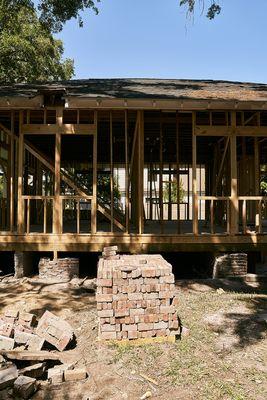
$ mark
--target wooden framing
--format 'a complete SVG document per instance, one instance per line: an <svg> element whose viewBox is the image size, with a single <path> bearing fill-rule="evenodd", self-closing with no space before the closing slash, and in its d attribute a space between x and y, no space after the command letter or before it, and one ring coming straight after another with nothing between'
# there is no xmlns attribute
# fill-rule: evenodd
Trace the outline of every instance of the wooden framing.
<svg viewBox="0 0 267 400"><path fill-rule="evenodd" d="M61 194L61 165L61 134L60 129L62 125L63 121L63 109L57 109L57 113L56 117L58 130L55 135L55 179L54 194L53 217L53 233L60 234L62 233L62 205L60 196Z"/></svg>
<svg viewBox="0 0 267 400"><path fill-rule="evenodd" d="M196 114L197 113L193 112L192 117L192 204L193 210L192 208L193 222L193 231L194 235L198 235L198 204L197 185L197 177L196 173L197 163L197 137L195 132L196 122Z"/></svg>
<svg viewBox="0 0 267 400"><path fill-rule="evenodd" d="M125 123L125 197L125 227L126 233L129 233L129 162L128 143L128 114L127 110L124 111Z"/></svg>
<svg viewBox="0 0 267 400"><path fill-rule="evenodd" d="M236 114L233 110L231 113L231 120L232 134L230 138L230 155L231 163L230 161L231 175L231 213L230 232L232 235L238 233L238 204L237 181L237 158L236 135Z"/></svg>
<svg viewBox="0 0 267 400"><path fill-rule="evenodd" d="M23 190L23 175L24 153L24 136L21 129L23 122L23 111L19 111L19 130L18 151L18 196L17 194L18 200L18 205L17 209L18 217L17 215L18 234L23 234L24 228L24 203L22 198Z"/></svg>
<svg viewBox="0 0 267 400"><path fill-rule="evenodd" d="M110 113L110 205L111 225L111 232L114 232L114 175L113 156L113 115L111 110Z"/></svg>
<svg viewBox="0 0 267 400"><path fill-rule="evenodd" d="M50 114L44 109L44 124L32 124L31 110L11 111L10 130L4 126L4 130L9 136L8 144L1 140L0 146L9 153L8 162L3 159L7 166L8 194L8 215L10 230L4 235L3 242L16 249L16 244L25 243L32 248L39 243L39 249L55 249L55 243L59 243L59 250L63 251L76 246L77 252L86 245L94 249L99 248L101 236L109 239L106 243L111 243L118 238L122 246L134 248L170 248L175 245L189 246L195 241L200 246L204 244L211 247L217 244L228 247L232 244L265 243L265 235L262 210L267 198L260 195L261 166L263 154L261 143L267 139L267 126L262 126L261 110L250 112L231 108L226 112L224 125L215 125L216 117L211 109L204 111L208 116L204 126L200 124L196 109L182 111L175 109L175 118L171 117L167 108L158 109L160 101L156 107L159 117L159 158L148 167L145 158L145 146L147 123L145 111L141 107L129 112L129 108L122 107L121 120L124 130L120 136L123 162L118 167L114 161L114 153L113 142L115 130L115 111L111 108L107 108L110 116L109 131L110 148L106 150L110 156L110 211L98 198L98 154L102 139L98 132L98 114L104 110L98 105L93 111L95 120L87 124L82 123L84 111L77 110L77 123L63 124L63 107L56 107L56 124L47 124ZM91 135L93 139L93 154L89 164L93 171L90 196L82 186L63 171L61 167L61 139L65 135ZM189 194L192 214L192 231L181 234L180 208L179 197L181 168L186 164L179 156L183 157L183 127L179 120L188 114L192 124L192 160L188 161L192 181L191 190ZM153 164L159 165L159 229L155 231L155 240L147 234L144 207L144 172L146 168L153 170ZM215 172L206 185L206 193L212 195L204 195L199 183L205 175L201 169L199 158L199 137L212 146L217 149L217 156L213 153L214 166ZM169 189L169 198L168 219L163 202L163 177L169 167L169 176L176 173L177 187L177 217L172 234L168 230L168 222L172 220L171 193ZM114 193L114 168L125 168L125 213L119 218L115 208ZM63 233L63 203L66 198L75 201L76 213L76 237ZM33 145L36 141L29 142L28 135L41 135L51 135L55 136L55 160L51 160ZM238 179L247 179L245 174L240 178L240 171L247 162L249 156L251 161L254 195L240 196ZM51 171L54 175L54 192L52 196L42 194L42 168ZM91 205L89 213L91 217L88 235L82 233L81 219L82 211L80 204L82 200L87 200ZM172 124L174 145L172 161L167 161L164 153L167 141L165 135L170 119ZM43 224L40 234L32 233L31 228L34 218L34 200L40 200L39 214L43 213ZM110 221L110 232L100 232L98 219L101 213ZM33 186L35 194L25 192L25 184L28 174L33 174L37 179ZM61 181L65 181L75 194L66 196L61 195ZM223 228L219 232L217 227L218 207L223 209ZM34 157L36 161L31 170L25 163L24 153L26 149L26 157ZM52 234L48 228L50 207L53 203ZM230 188L226 195L222 188L222 181L227 178ZM207 226L204 231L201 223L202 214L205 215ZM153 190L151 178L147 188L151 198ZM134 132L130 128L136 111L136 120ZM248 144L252 144L254 151L247 154ZM15 204L17 203L17 223L15 213ZM150 202L150 219L152 214L152 203ZM155 126L158 135L158 121ZM206 173L206 181L210 177ZM52 246L52 238L56 239ZM17 233L14 228L17 224Z"/></svg>

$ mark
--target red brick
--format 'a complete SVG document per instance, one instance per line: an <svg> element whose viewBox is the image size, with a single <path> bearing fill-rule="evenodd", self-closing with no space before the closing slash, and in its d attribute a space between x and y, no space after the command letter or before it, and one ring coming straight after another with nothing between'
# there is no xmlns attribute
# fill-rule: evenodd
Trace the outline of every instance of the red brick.
<svg viewBox="0 0 267 400"><path fill-rule="evenodd" d="M171 329L178 330L179 326L179 325L178 321L169 321L169 329L173 330Z"/></svg>
<svg viewBox="0 0 267 400"><path fill-rule="evenodd" d="M112 279L97 279L97 286L100 287L112 287L113 282Z"/></svg>
<svg viewBox="0 0 267 400"><path fill-rule="evenodd" d="M174 307L170 306L162 306L164 305L160 306L160 313L164 314L171 313L175 312L175 311Z"/></svg>
<svg viewBox="0 0 267 400"><path fill-rule="evenodd" d="M37 335L56 347L58 350L63 351L71 340L73 339L74 333L72 327L64 320L56 316L47 310L43 315L39 321L38 326L36 330Z"/></svg>
<svg viewBox="0 0 267 400"><path fill-rule="evenodd" d="M113 317L114 313L114 311L112 310L101 310L103 311L98 311L98 316L103 318L106 317Z"/></svg>
<svg viewBox="0 0 267 400"><path fill-rule="evenodd" d="M114 325L112 325L108 323L108 324L101 325L101 333L104 332L115 332L116 330L116 326Z"/></svg>
<svg viewBox="0 0 267 400"><path fill-rule="evenodd" d="M138 334L137 330L135 331L128 331L128 338L131 339L137 339L138 338Z"/></svg>
<svg viewBox="0 0 267 400"><path fill-rule="evenodd" d="M143 300L143 294L141 293L129 293L128 296L129 300Z"/></svg>
<svg viewBox="0 0 267 400"><path fill-rule="evenodd" d="M134 309L130 309L130 316L132 316L143 315L145 311L144 310L143 308L138 308Z"/></svg>
<svg viewBox="0 0 267 400"><path fill-rule="evenodd" d="M153 330L154 326L154 324L152 323L139 323L138 326L138 330L141 331L146 331Z"/></svg>
<svg viewBox="0 0 267 400"><path fill-rule="evenodd" d="M161 322L154 323L154 329L158 329L162 330L163 329L167 329L168 327L168 323L163 321L159 321Z"/></svg>
<svg viewBox="0 0 267 400"><path fill-rule="evenodd" d="M64 371L64 375L65 381L76 381L86 379L87 375L87 372L85 368L76 368L72 370L68 370Z"/></svg>
<svg viewBox="0 0 267 400"><path fill-rule="evenodd" d="M2 320L0 320L0 335L4 336L9 337L13 336L14 329L13 326L13 322L12 324Z"/></svg>
<svg viewBox="0 0 267 400"><path fill-rule="evenodd" d="M119 309L115 310L115 317L122 317L129 316L129 309L125 309L127 308L123 309Z"/></svg>
<svg viewBox="0 0 267 400"><path fill-rule="evenodd" d="M116 331L112 332L103 332L100 334L100 338L106 340L115 340L116 338Z"/></svg>
<svg viewBox="0 0 267 400"><path fill-rule="evenodd" d="M11 350L13 349L15 344L14 339L6 337L7 336L0 336L0 350L7 350L5 351Z"/></svg>
<svg viewBox="0 0 267 400"><path fill-rule="evenodd" d="M113 298L113 295L111 294L97 294L96 297L96 301L99 302L112 302Z"/></svg>
<svg viewBox="0 0 267 400"><path fill-rule="evenodd" d="M137 331L137 326L136 324L132 324L126 325L128 324L122 324L122 331Z"/></svg>

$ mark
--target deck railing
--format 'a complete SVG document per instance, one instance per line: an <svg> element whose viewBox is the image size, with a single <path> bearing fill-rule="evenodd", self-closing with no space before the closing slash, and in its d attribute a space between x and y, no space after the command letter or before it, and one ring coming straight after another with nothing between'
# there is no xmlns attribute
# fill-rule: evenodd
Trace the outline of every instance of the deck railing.
<svg viewBox="0 0 267 400"><path fill-rule="evenodd" d="M202 202L205 202L205 209L208 202L208 210L205 214L205 222L209 224L211 234L218 233L223 233L230 234L230 206L231 198L227 196L198 196L199 206L199 210ZM225 227L225 232L215 232L216 221L216 217L215 213L216 203L219 203L221 206L220 215L221 215L219 223L220 228Z"/></svg>
<svg viewBox="0 0 267 400"><path fill-rule="evenodd" d="M47 234L48 210L48 203L51 202L50 208L52 211L54 197L52 196L41 196L29 195L25 195L21 197L24 201L25 218L26 220L25 227L25 231L27 234L31 233L31 222L33 222L35 226L39 227L41 231L40 233L42 233ZM33 220L35 221L31 221L31 210L32 204L33 202L37 203L37 201L41 202L41 207L38 207L38 211L43 213L43 218L41 223L38 217Z"/></svg>
<svg viewBox="0 0 267 400"><path fill-rule="evenodd" d="M82 233L90 233L92 230L92 224L93 224L91 208L92 204L93 196L85 196L63 195L65 196L60 196L61 200L61 208L62 212L61 219L61 226L64 233L74 233L81 234L81 213L86 211L88 215L88 224L86 232ZM75 227L70 225L69 232L64 232L64 215L68 209L71 213L76 214L76 218L73 214L71 220L71 221L75 221ZM85 207L84 211L81 207L82 203Z"/></svg>
<svg viewBox="0 0 267 400"><path fill-rule="evenodd" d="M241 214L242 226L242 234L249 234L255 232L259 234L263 234L263 221L264 211L266 207L267 201L267 196L239 196L239 209ZM252 227L252 229L249 229L249 226ZM253 225L255 229L253 230Z"/></svg>

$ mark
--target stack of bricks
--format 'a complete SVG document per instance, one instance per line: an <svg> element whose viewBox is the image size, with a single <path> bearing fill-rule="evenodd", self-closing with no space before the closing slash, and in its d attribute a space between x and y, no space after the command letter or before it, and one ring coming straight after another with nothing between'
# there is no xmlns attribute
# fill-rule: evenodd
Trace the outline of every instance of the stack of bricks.
<svg viewBox="0 0 267 400"><path fill-rule="evenodd" d="M79 276L79 259L75 258L62 258L51 260L48 258L41 258L38 265L39 273L39 277L43 279L68 280Z"/></svg>
<svg viewBox="0 0 267 400"><path fill-rule="evenodd" d="M116 255L112 253L109 257L105 251L102 258L99 261L98 265L97 284L97 294L96 296L99 321L99 338L103 340L108 340L137 339L174 336L180 334L179 320L175 309L176 301L174 294L175 285L171 265L165 261L163 257L159 255Z"/></svg>
<svg viewBox="0 0 267 400"><path fill-rule="evenodd" d="M243 276L247 274L247 266L248 262L246 253L230 253L226 254L223 254L216 257L214 265L214 269L213 278L224 278L233 276L237 277L239 276Z"/></svg>
<svg viewBox="0 0 267 400"><path fill-rule="evenodd" d="M3 316L0 316L0 350L11 350L18 345L22 346L30 351L40 351L46 341L52 345L60 351L63 351L74 338L74 331L68 322L48 311L44 312L37 325L36 317L34 314L12 310L7 310Z"/></svg>

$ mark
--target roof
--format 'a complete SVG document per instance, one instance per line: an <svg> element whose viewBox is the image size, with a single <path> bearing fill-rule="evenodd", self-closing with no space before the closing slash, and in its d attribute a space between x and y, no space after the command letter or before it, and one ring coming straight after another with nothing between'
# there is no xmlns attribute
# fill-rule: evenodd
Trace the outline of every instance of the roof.
<svg viewBox="0 0 267 400"><path fill-rule="evenodd" d="M267 102L267 84L237 82L208 80L148 79L85 79L37 84L17 84L0 86L0 97L21 97L32 98L46 91L65 91L67 96L72 96L82 98L133 99L175 99L218 100L255 101Z"/></svg>

